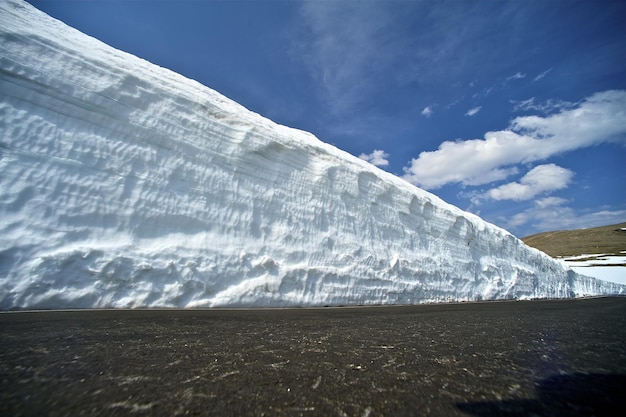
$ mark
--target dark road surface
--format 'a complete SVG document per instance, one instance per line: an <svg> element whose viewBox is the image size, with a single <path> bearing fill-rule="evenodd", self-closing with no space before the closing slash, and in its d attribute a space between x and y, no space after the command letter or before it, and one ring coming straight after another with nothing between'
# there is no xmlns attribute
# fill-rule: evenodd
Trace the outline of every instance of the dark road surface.
<svg viewBox="0 0 626 417"><path fill-rule="evenodd" d="M626 407L626 297L582 300L478 303L418 306L269 310L154 310L15 312L0 314L0 416L145 416L405 416L622 416Z"/></svg>

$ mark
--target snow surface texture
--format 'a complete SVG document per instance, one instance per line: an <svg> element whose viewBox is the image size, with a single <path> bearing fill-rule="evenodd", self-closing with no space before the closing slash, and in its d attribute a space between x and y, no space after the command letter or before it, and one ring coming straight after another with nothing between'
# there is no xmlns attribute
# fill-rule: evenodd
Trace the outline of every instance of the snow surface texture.
<svg viewBox="0 0 626 417"><path fill-rule="evenodd" d="M322 142L309 133L278 125L196 82L112 48L57 21L22 1L1 1L0 5L0 308L78 308L356 305L547 297L572 297L625 292L625 287L577 275L564 264L526 246L509 233L355 157Z"/></svg>

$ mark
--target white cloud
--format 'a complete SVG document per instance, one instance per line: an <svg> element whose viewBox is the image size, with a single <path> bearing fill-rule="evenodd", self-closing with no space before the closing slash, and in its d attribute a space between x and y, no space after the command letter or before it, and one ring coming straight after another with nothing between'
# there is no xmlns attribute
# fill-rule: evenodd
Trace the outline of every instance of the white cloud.
<svg viewBox="0 0 626 417"><path fill-rule="evenodd" d="M626 127L626 90L611 90L594 94L575 107L547 116L527 116L514 118L507 130L487 132L482 139L443 142L436 151L423 152L406 167L404 177L407 181L427 189L435 189L450 183L460 183L466 185L481 185L504 179L513 172L512 167L519 163L529 163L546 159L554 155L610 141L625 143Z"/></svg>
<svg viewBox="0 0 626 417"><path fill-rule="evenodd" d="M533 233L548 231L574 229L602 226L623 222L626 217L626 210L622 209L613 210L610 207L602 210L590 211L582 210L578 211L566 206L567 200L554 197L549 197L535 201L533 206L526 210L502 221L504 226L513 230L525 225L524 229L529 230Z"/></svg>
<svg viewBox="0 0 626 417"><path fill-rule="evenodd" d="M428 118L429 117L433 114L433 111L431 107L429 105L422 110L421 115Z"/></svg>
<svg viewBox="0 0 626 417"><path fill-rule="evenodd" d="M507 77L506 81L513 80L522 79L526 77L526 74L520 73L522 72L517 72L517 73L511 76Z"/></svg>
<svg viewBox="0 0 626 417"><path fill-rule="evenodd" d="M479 112L481 110L482 106L478 106L469 110L464 114L467 116L473 116Z"/></svg>
<svg viewBox="0 0 626 417"><path fill-rule="evenodd" d="M543 209L554 206L559 206L564 204L568 201L566 199L558 197L545 197L545 198L535 201L536 206L539 208Z"/></svg>
<svg viewBox="0 0 626 417"><path fill-rule="evenodd" d="M369 154L364 154L359 155L359 158L364 160L376 166L387 166L389 163L387 159L390 155L382 150L375 150Z"/></svg>
<svg viewBox="0 0 626 417"><path fill-rule="evenodd" d="M521 178L519 182L508 183L492 189L485 193L485 197L497 200L512 200L519 201L531 199L540 194L561 189L566 188L574 175L572 171L558 166L554 164L547 164L545 165L538 165Z"/></svg>
<svg viewBox="0 0 626 417"><path fill-rule="evenodd" d="M514 109L512 109L516 112L522 110L534 110L536 105L535 103L535 99L536 98L532 97L530 99L517 101L518 100L510 100L510 103L514 105Z"/></svg>
<svg viewBox="0 0 626 417"><path fill-rule="evenodd" d="M537 81L540 80L546 76L547 76L548 73L552 71L552 68L549 69L539 74L535 77L533 81Z"/></svg>
<svg viewBox="0 0 626 417"><path fill-rule="evenodd" d="M555 100L551 99L541 103L536 103L534 97L529 99L520 101L511 100L511 102L514 106L514 112L523 111L538 111L544 114L550 114L574 108L582 103L576 103L560 100Z"/></svg>

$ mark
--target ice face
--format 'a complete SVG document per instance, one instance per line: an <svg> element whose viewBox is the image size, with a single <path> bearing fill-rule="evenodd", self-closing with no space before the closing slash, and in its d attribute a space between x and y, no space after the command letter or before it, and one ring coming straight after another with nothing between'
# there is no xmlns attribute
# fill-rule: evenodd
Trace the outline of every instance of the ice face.
<svg viewBox="0 0 626 417"><path fill-rule="evenodd" d="M355 157L322 142L309 133L278 125L196 82L112 48L53 19L22 1L0 2L0 308L208 307L219 306L295 306L410 303L519 298L568 297L625 292L624 287L575 274L565 264L525 245L509 233Z"/></svg>

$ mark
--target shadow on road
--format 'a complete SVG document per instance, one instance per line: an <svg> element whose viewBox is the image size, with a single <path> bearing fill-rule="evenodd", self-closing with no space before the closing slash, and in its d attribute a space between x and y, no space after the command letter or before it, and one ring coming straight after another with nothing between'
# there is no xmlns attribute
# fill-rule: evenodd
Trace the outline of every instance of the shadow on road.
<svg viewBox="0 0 626 417"><path fill-rule="evenodd" d="M594 374L577 373L573 374L557 375L545 379L537 384L537 399L523 399L459 403L455 404L461 411L480 417L492 416L511 417L534 416L570 416L599 417L623 415L626 405L626 375L616 374Z"/></svg>

